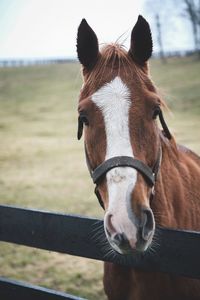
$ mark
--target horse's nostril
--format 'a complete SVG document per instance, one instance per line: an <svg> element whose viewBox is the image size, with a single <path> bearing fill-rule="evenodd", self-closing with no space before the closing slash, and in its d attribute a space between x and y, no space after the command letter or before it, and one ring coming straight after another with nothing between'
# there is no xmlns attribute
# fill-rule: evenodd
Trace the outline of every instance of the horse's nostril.
<svg viewBox="0 0 200 300"><path fill-rule="evenodd" d="M119 245L120 244L122 243L123 239L122 235L119 233L115 235L114 238L115 243Z"/></svg>
<svg viewBox="0 0 200 300"><path fill-rule="evenodd" d="M121 233L120 235L119 233L115 235L114 238L115 243L119 245L119 243L120 245L122 240Z"/></svg>
<svg viewBox="0 0 200 300"><path fill-rule="evenodd" d="M127 238L125 234L123 233L119 233L114 236L114 241L117 245L124 246L129 243Z"/></svg>
<svg viewBox="0 0 200 300"><path fill-rule="evenodd" d="M142 238L146 241L148 241L151 235L154 228L154 219L153 214L151 210L151 209L146 208L142 210L142 228L141 232Z"/></svg>

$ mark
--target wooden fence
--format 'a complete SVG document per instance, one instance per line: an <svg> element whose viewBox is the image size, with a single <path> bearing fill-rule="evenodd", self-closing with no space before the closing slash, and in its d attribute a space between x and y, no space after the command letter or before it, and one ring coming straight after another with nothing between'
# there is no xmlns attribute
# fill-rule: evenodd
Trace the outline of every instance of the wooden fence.
<svg viewBox="0 0 200 300"><path fill-rule="evenodd" d="M59 64L63 64L77 62L76 58L59 57L57 58L47 58L29 59L25 59L27 58L21 59L4 59L0 58L0 68L3 67L19 67L36 65L40 65ZM166 51L164 54L165 58L174 57L182 57L191 56L195 55L195 51L191 50L176 50L172 51ZM153 54L153 58L160 58L160 53L158 52L154 52Z"/></svg>
<svg viewBox="0 0 200 300"><path fill-rule="evenodd" d="M103 221L96 219L77 216L54 213L50 212L19 208L10 206L0 205L0 241L18 244L78 256L116 263L148 271L157 271L200 279L200 261L199 257L200 249L200 232L173 230L161 228L156 228L156 233L158 244L154 252L148 251L142 254L129 255L125 257L117 254L109 257L103 248L94 239L94 232L95 228L103 226ZM30 300L34 299L39 300L59 300L63 299L80 300L84 298L82 298L40 287L31 285L26 283L0 277L0 299L5 300L11 300L15 299L26 300Z"/></svg>

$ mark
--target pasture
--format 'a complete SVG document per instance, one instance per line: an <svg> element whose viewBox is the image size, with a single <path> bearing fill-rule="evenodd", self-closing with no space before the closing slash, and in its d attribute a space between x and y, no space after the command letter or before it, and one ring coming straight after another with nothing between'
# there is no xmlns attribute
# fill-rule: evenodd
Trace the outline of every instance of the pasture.
<svg viewBox="0 0 200 300"><path fill-rule="evenodd" d="M53 65L0 69L0 134L1 138L0 149L0 203L35 208L99 217L104 215L93 193L94 188L89 176L85 162L82 141L78 142L76 138L77 124L77 103L78 95L81 84L80 67L76 62L64 65ZM101 280L103 271L101 262L93 261L35 249L0 243L0 254L1 276L7 276L82 296L91 299L105 299ZM159 60L151 60L151 71L153 79L174 114L166 113L169 126L179 142L200 153L200 78L199 74L200 63L191 58L181 58L177 59L170 59L167 65L161 64Z"/></svg>

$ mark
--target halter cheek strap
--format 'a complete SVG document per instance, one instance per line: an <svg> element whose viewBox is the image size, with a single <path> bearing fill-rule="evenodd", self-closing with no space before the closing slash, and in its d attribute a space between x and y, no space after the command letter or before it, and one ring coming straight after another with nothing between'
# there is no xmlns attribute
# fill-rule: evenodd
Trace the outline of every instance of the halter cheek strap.
<svg viewBox="0 0 200 300"><path fill-rule="evenodd" d="M172 137L172 136L167 125L163 116L162 110L160 108L159 110L159 114L158 112L159 119L163 129L163 131L166 137L170 140Z"/></svg>
<svg viewBox="0 0 200 300"><path fill-rule="evenodd" d="M105 210L104 204L101 196L97 187L96 185L95 188L94 192L98 200L101 207Z"/></svg>

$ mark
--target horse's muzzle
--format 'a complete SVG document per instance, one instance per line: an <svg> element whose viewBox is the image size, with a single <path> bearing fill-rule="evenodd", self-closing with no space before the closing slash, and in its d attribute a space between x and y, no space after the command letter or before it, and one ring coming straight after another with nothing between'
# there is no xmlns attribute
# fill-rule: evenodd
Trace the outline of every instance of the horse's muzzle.
<svg viewBox="0 0 200 300"><path fill-rule="evenodd" d="M111 214L107 213L105 217L104 224L106 235L111 247L121 254L126 254L131 253L135 251L139 251L142 252L147 250L150 245L152 241L155 229L155 223L153 214L151 209L144 206L141 210L141 215L140 220L136 219L134 223L133 220L126 220L126 225L123 224L123 220L121 220L122 224L119 224L119 226L116 226L116 222L120 222L115 220L115 216Z"/></svg>

